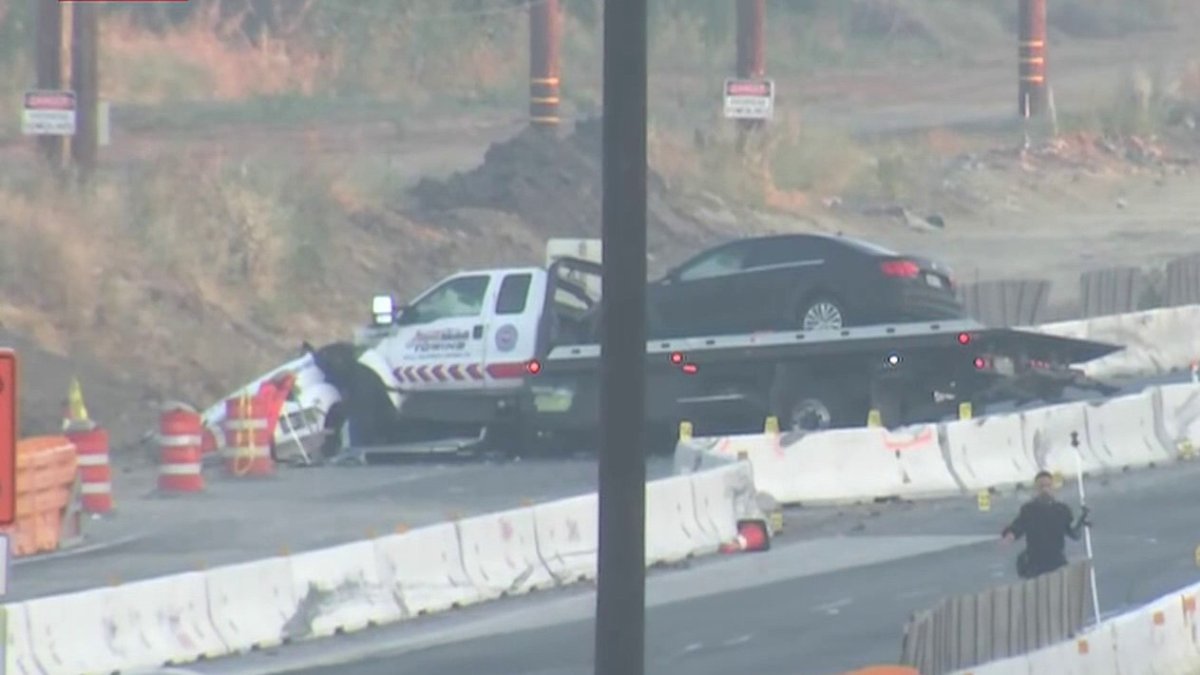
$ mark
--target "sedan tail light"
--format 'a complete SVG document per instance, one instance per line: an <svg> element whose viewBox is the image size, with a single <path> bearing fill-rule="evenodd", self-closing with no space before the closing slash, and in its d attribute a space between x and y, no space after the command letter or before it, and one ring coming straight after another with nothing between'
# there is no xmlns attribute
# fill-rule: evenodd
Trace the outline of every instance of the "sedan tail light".
<svg viewBox="0 0 1200 675"><path fill-rule="evenodd" d="M920 267L917 263L906 260L883 261L880 265L882 273L886 276L900 278L916 278L920 273Z"/></svg>

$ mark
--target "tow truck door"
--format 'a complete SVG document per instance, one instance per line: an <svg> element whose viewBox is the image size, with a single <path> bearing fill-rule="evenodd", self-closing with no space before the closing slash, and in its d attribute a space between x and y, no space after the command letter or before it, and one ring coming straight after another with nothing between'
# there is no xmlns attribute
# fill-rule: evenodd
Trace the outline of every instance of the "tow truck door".
<svg viewBox="0 0 1200 675"><path fill-rule="evenodd" d="M402 310L396 321L396 331L387 341L385 349L389 364L401 390L482 388L486 379L484 368L487 352L486 323L497 291L496 272L465 272L447 278L423 294Z"/></svg>
<svg viewBox="0 0 1200 675"><path fill-rule="evenodd" d="M536 355L543 304L541 300L546 294L546 273L532 268L506 271L497 274L496 287L485 323L485 389L503 389L521 386L528 374L527 365Z"/></svg>

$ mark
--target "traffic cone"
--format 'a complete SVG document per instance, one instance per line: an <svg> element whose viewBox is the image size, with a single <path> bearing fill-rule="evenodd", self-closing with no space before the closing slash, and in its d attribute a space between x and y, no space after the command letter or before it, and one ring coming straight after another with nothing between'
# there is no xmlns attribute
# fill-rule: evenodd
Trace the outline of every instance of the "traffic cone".
<svg viewBox="0 0 1200 675"><path fill-rule="evenodd" d="M734 540L720 547L720 552L725 553L765 551L770 549L769 535L767 529L767 524L761 521L747 521L738 521L738 535Z"/></svg>
<svg viewBox="0 0 1200 675"><path fill-rule="evenodd" d="M678 437L679 441L687 441L693 439L693 426L691 421L680 421Z"/></svg>
<svg viewBox="0 0 1200 675"><path fill-rule="evenodd" d="M95 424L91 421L84 401L81 385L77 377L73 377L70 383L63 422L63 431L74 430L86 430L94 428Z"/></svg>

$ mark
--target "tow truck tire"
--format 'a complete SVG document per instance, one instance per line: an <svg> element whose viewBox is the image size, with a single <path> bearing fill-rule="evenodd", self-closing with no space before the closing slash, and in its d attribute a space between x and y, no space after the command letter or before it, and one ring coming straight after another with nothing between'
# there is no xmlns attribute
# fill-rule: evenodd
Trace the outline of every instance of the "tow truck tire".
<svg viewBox="0 0 1200 675"><path fill-rule="evenodd" d="M828 378L811 378L799 369L782 366L777 369L768 397L769 414L777 418L782 432L809 432L854 425L852 401L845 387Z"/></svg>

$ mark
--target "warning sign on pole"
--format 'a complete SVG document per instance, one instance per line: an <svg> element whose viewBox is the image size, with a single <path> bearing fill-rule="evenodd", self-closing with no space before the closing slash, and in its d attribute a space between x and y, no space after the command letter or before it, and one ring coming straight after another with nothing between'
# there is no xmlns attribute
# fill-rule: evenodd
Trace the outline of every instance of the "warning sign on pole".
<svg viewBox="0 0 1200 675"><path fill-rule="evenodd" d="M725 81L724 90L724 116L728 119L767 120L772 119L775 90L773 80L744 80L730 79Z"/></svg>
<svg viewBox="0 0 1200 675"><path fill-rule="evenodd" d="M76 97L74 91L62 90L39 90L25 92L22 120L22 131L24 135L73 136L76 130Z"/></svg>
<svg viewBox="0 0 1200 675"><path fill-rule="evenodd" d="M18 433L17 383L18 369L16 353L10 349L0 349L0 525L7 526L14 523L16 515L16 453Z"/></svg>

